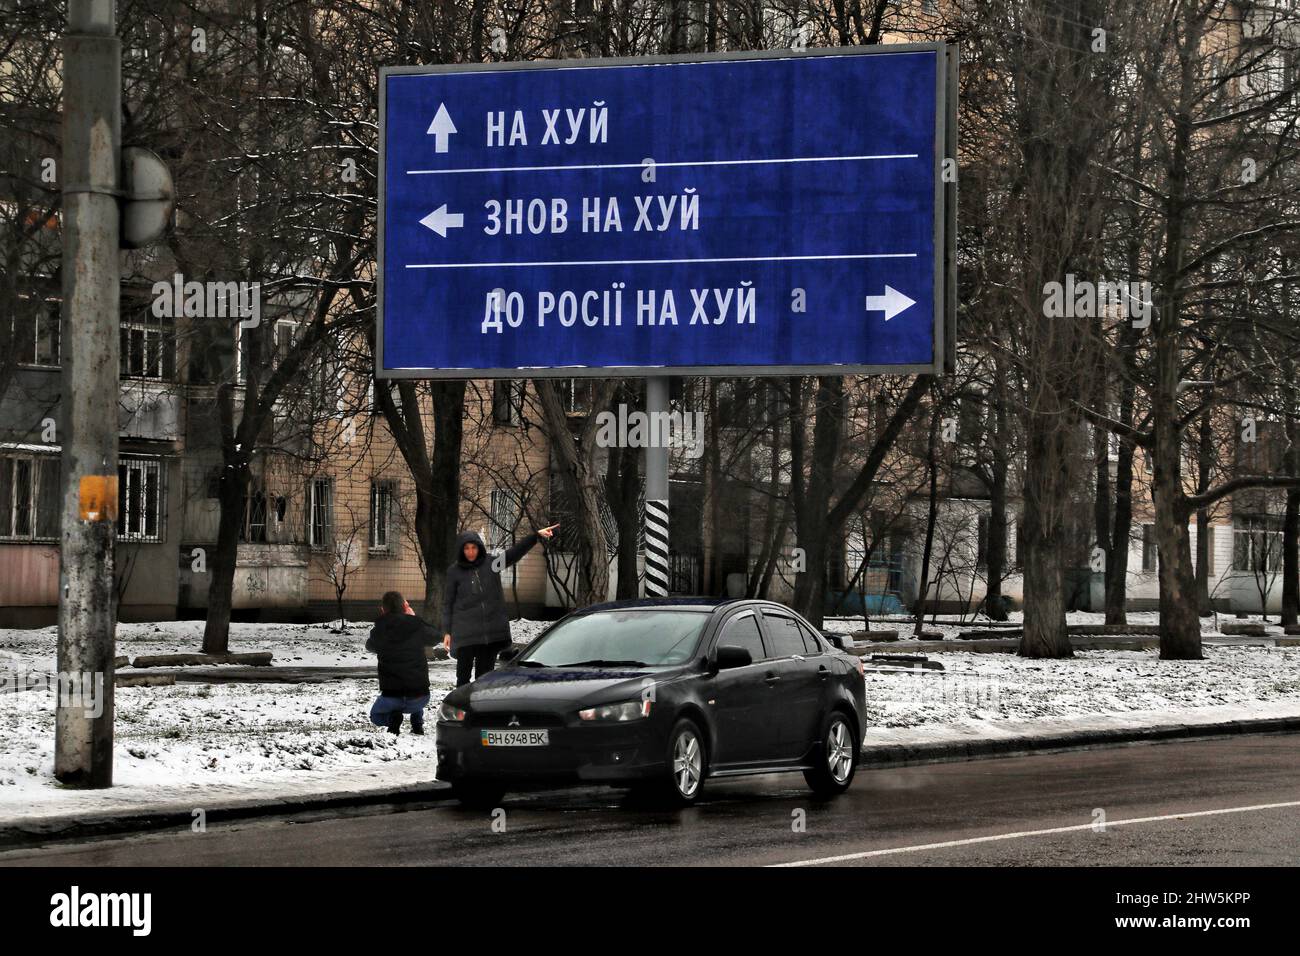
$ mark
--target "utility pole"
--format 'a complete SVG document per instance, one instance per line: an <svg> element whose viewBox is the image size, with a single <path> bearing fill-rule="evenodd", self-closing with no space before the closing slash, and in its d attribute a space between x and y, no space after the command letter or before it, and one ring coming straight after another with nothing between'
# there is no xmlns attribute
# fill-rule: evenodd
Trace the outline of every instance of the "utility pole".
<svg viewBox="0 0 1300 956"><path fill-rule="evenodd" d="M660 424L666 422L670 407L669 376L649 376L646 380L646 410L649 423L649 441L645 448L644 558L645 562L644 593L646 597L667 597L669 589L668 545L669 541L669 441L668 428Z"/></svg>
<svg viewBox="0 0 1300 956"><path fill-rule="evenodd" d="M55 777L65 784L106 788L112 784L114 653L116 608L114 557L117 492L120 258L119 253L121 106L120 42L115 33L115 0L69 0L64 45L62 216L62 373L61 424L63 502L61 544Z"/></svg>

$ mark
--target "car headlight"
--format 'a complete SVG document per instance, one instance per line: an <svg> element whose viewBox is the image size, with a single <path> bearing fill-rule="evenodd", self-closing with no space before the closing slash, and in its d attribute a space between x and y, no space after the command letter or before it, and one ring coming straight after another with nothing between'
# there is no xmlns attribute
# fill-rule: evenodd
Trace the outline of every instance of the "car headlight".
<svg viewBox="0 0 1300 956"><path fill-rule="evenodd" d="M584 721L628 721L640 719L650 715L652 704L651 698L604 705L578 711L578 717Z"/></svg>
<svg viewBox="0 0 1300 956"><path fill-rule="evenodd" d="M438 718L440 721L453 722L463 722L466 716L466 711L444 701L440 706L438 710Z"/></svg>

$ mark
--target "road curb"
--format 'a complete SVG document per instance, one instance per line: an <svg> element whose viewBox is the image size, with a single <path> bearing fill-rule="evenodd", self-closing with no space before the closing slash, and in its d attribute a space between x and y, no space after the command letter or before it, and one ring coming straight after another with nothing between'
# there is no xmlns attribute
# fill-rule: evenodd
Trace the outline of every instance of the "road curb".
<svg viewBox="0 0 1300 956"><path fill-rule="evenodd" d="M195 823L194 810L160 809L109 811L23 820L0 825L0 851L24 848L57 842L133 833L155 832L168 829L190 831ZM265 816L391 803L435 803L451 799L451 785L440 780L366 790L284 797L249 798L203 807L205 826L246 821ZM195 807L203 803L202 798L196 794Z"/></svg>
<svg viewBox="0 0 1300 956"><path fill-rule="evenodd" d="M1225 721L1201 724L1169 724L1130 728L1102 728L1023 737L989 738L926 743L868 746L863 749L860 766L868 769L1010 756L1081 749L1091 749L1175 740L1246 734L1300 732L1300 716Z"/></svg>
<svg viewBox="0 0 1300 956"><path fill-rule="evenodd" d="M1104 728L1031 736L956 740L933 743L887 744L864 747L859 767L868 769L985 759L1083 749L1095 749L1174 740L1248 734L1300 732L1300 716L1225 721L1201 724L1168 724L1129 728ZM172 829L190 831L194 822L193 810L169 809L111 811L22 820L0 825L0 851L27 848L59 842ZM452 800L451 786L441 780L372 789L287 797L248 798L204 808L206 825L246 821L266 816L386 804L429 804Z"/></svg>

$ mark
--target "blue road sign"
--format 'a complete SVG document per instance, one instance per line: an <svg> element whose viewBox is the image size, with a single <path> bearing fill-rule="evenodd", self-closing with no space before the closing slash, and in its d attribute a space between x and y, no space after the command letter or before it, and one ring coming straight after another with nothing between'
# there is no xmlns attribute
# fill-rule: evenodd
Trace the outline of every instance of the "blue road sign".
<svg viewBox="0 0 1300 956"><path fill-rule="evenodd" d="M751 374L802 371L940 371L944 304L942 156L945 136L947 67L942 44L667 59L575 61L459 67L392 68L381 71L379 375L415 377L624 373Z"/></svg>

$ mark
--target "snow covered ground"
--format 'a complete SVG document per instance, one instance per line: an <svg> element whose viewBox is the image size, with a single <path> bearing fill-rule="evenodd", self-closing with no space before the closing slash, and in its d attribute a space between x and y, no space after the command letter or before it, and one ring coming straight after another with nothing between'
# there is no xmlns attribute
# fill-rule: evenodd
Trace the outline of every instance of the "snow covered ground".
<svg viewBox="0 0 1300 956"><path fill-rule="evenodd" d="M373 664L375 657L363 648L371 625L365 622L347 622L347 632L337 633L336 622L321 624L232 623L228 648L233 652L271 651L276 665L357 667ZM119 624L117 631L117 654L130 657L200 651L204 626L202 620L153 623ZM0 629L0 668L27 666L54 670L57 627L36 630ZM512 624L515 641L527 640L547 625L543 622L520 620Z"/></svg>
<svg viewBox="0 0 1300 956"><path fill-rule="evenodd" d="M337 791L432 780L435 762L433 735L392 737L369 723L366 713L378 689L374 681L350 679L318 684L182 683L167 687L117 688L115 788L92 793L63 790L53 779L54 695L47 689L0 694L0 820L179 800L201 808L205 801L255 795ZM1215 713L1268 716L1300 710L1300 648L1207 645L1202 662L1161 662L1154 651L1086 651L1063 661L1023 660L1013 655L948 651L927 656L944 664L944 672L868 674L869 743L1006 733L1062 720L1190 720ZM374 662L363 646L368 627L359 624L347 634L333 634L329 626L243 624L232 627L231 650L271 650L277 664L357 666ZM131 655L198 649L201 622L120 626L119 653ZM0 630L0 670L53 670L55 630ZM453 662L431 664L432 708L454 684ZM546 625L517 620L513 633L521 641Z"/></svg>
<svg viewBox="0 0 1300 956"><path fill-rule="evenodd" d="M980 627L989 623L987 618L968 616L965 621L954 615L940 615L934 624L928 615L922 624L925 630L942 632L946 639L956 638L959 632L985 629L990 637L1001 637L1006 627ZM1258 614L1238 619L1235 615L1221 613L1200 619L1202 635L1220 634L1223 624L1262 623L1263 619ZM886 620L870 619L870 630L898 630L900 639L910 639L912 635L912 621L903 622L895 615ZM863 629L863 617L828 618L824 623L824 628L836 633L848 633ZM1067 624L1072 625L1104 625L1104 612L1076 612L1067 613ZM1159 624L1159 614L1155 611L1129 611L1126 622L1131 625L1154 626ZM1007 623L1019 627L1023 622L1023 613L1018 611L1009 614ZM1282 629L1277 623L1277 616L1273 614L1268 623L1271 633L1282 634Z"/></svg>

